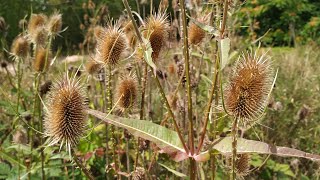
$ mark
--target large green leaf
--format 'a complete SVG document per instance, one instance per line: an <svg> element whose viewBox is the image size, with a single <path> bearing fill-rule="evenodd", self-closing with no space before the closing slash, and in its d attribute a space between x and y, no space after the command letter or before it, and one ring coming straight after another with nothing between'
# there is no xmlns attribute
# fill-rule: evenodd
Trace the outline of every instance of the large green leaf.
<svg viewBox="0 0 320 180"><path fill-rule="evenodd" d="M243 138L238 138L237 147L237 152L240 154L245 153L249 153L268 154L280 156L293 157L304 158L315 161L320 161L320 155L312 154L301 151L296 149L285 147L276 146L274 145L259 141L245 139ZM210 150L202 153L194 157L197 161L205 161L209 159L210 155L209 156L210 151L215 150L220 152L221 154L226 155L231 155L232 153L232 137L225 137L219 139L214 142L213 143Z"/></svg>
<svg viewBox="0 0 320 180"><path fill-rule="evenodd" d="M130 119L117 116L113 115L108 115L99 111L90 109L89 108L88 113L106 122L122 128L126 129L135 136L143 138L153 142L166 153L171 153L179 151L181 152L185 152L185 151L177 133L177 132L171 130L157 124L155 124L149 121L143 120Z"/></svg>

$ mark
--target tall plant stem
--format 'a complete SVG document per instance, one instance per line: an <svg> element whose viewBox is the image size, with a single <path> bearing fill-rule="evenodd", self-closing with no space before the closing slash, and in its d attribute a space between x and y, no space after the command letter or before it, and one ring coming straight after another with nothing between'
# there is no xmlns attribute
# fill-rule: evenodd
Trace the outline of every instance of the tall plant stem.
<svg viewBox="0 0 320 180"><path fill-rule="evenodd" d="M16 112L19 113L20 98L21 94L21 79L22 77L21 64L22 59L19 57L16 59L18 60L17 71L17 103Z"/></svg>
<svg viewBox="0 0 320 180"><path fill-rule="evenodd" d="M185 70L187 85L188 106L188 110L189 134L189 142L190 146L189 146L191 154L192 156L194 153L195 148L194 145L194 136L193 123L192 104L192 99L191 84L190 80L189 63L189 53L188 38L187 25L186 14L185 1L183 0L179 0L181 11L182 16L183 32L183 36L184 42L183 51L185 62ZM196 163L194 159L190 158L190 171L189 169L190 175L190 179L192 180L196 179Z"/></svg>
<svg viewBox="0 0 320 180"><path fill-rule="evenodd" d="M232 180L235 180L236 178L236 169L235 165L236 167L237 151L237 134L238 120L240 119L236 118L235 118L233 123L232 132L232 139L233 137L232 146L232 155L233 153L232 158Z"/></svg>
<svg viewBox="0 0 320 180"><path fill-rule="evenodd" d="M180 130L175 119L173 112L167 99L163 89L159 80L157 76L155 75L154 75L157 85L160 91L162 97L165 101L166 106L171 117L172 118L175 129L177 132L180 140L183 146L186 153L189 153L189 149L187 147L185 142L183 138ZM146 47L143 42L141 34L138 29L138 27L134 18L133 17L131 10L127 1L128 0L123 0L123 3L134 26L134 28L140 44L144 51L146 51ZM151 66L150 68L153 70Z"/></svg>
<svg viewBox="0 0 320 180"><path fill-rule="evenodd" d="M82 171L89 180L94 180L94 178L87 168L83 165L76 155L74 151L72 149L72 153L73 159L77 165Z"/></svg>

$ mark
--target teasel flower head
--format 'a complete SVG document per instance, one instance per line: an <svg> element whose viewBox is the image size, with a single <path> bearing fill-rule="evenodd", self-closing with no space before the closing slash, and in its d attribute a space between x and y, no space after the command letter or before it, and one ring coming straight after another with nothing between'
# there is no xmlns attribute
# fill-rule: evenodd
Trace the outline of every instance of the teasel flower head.
<svg viewBox="0 0 320 180"><path fill-rule="evenodd" d="M45 129L44 133L48 137L47 145L51 146L60 142L62 147L64 143L70 152L72 146L75 146L84 132L86 121L87 114L86 110L84 89L79 80L81 79L69 78L67 74L58 80L53 84L47 97L48 98L45 109L44 129Z"/></svg>
<svg viewBox="0 0 320 180"><path fill-rule="evenodd" d="M189 43L193 45L196 45L200 43L204 38L206 34L206 32L201 28L197 25L195 23L191 22L191 23L188 30L188 35ZM198 21L203 23L204 21L204 19L198 19Z"/></svg>
<svg viewBox="0 0 320 180"><path fill-rule="evenodd" d="M44 26L38 28L31 34L29 34L29 37L30 41L38 47L41 46L41 47L45 47L47 40L48 36L48 32Z"/></svg>
<svg viewBox="0 0 320 180"><path fill-rule="evenodd" d="M47 25L47 30L49 33L49 35L52 35L54 37L60 33L62 28L62 15L57 12L54 13L50 16L49 21Z"/></svg>
<svg viewBox="0 0 320 180"><path fill-rule="evenodd" d="M30 47L29 44L29 43L25 37L20 35L18 35L14 40L12 44L11 50L11 54L15 57L13 58L26 58L28 56Z"/></svg>
<svg viewBox="0 0 320 180"><path fill-rule="evenodd" d="M167 17L166 14L162 13L159 13L155 15L151 15L148 19L145 26L146 28L145 34L144 35L149 41L151 45L151 47L153 51L151 56L152 56L153 61L156 61L158 58L160 54L160 52L165 43L166 40L168 36L169 24L167 21Z"/></svg>
<svg viewBox="0 0 320 180"><path fill-rule="evenodd" d="M33 63L33 67L36 72L42 72L47 70L48 69L51 62L51 58L52 54L50 50L48 51L47 49L40 47L38 47L35 52L34 62Z"/></svg>
<svg viewBox="0 0 320 180"><path fill-rule="evenodd" d="M145 179L145 169L142 167L137 167L134 171L129 174L132 176L132 180L141 180Z"/></svg>
<svg viewBox="0 0 320 180"><path fill-rule="evenodd" d="M237 176L242 177L247 176L249 174L250 170L250 164L251 158L250 154L246 153L244 154L239 154L237 155L236 164L236 172Z"/></svg>
<svg viewBox="0 0 320 180"><path fill-rule="evenodd" d="M102 36L103 31L104 33L104 28L101 26L95 26L93 30L94 35L96 39Z"/></svg>
<svg viewBox="0 0 320 180"><path fill-rule="evenodd" d="M119 100L118 105L120 109L120 110L124 111L127 109L131 108L135 105L137 97L138 91L137 83L135 74L131 75L130 74L128 75L122 76L120 81L117 87L117 100Z"/></svg>
<svg viewBox="0 0 320 180"><path fill-rule="evenodd" d="M37 28L38 29L40 27L44 27L46 23L47 19L47 16L43 14L32 14L29 21L28 26L28 32L29 34L33 34Z"/></svg>
<svg viewBox="0 0 320 180"><path fill-rule="evenodd" d="M94 59L90 59L92 60L89 60L86 64L85 68L88 73L88 74L92 75L99 72L100 71L102 67L100 63L96 62Z"/></svg>
<svg viewBox="0 0 320 180"><path fill-rule="evenodd" d="M241 57L237 61L231 76L229 82L224 91L224 101L226 108L227 112L236 118L239 118L240 125L242 125L245 127L252 124L257 121L262 114L267 104L268 96L273 85L273 70L271 66L271 62L270 58L265 55L258 56L256 51L255 53L243 53Z"/></svg>
<svg viewBox="0 0 320 180"><path fill-rule="evenodd" d="M127 46L126 38L125 37L123 31L119 27L118 23L114 24L116 25L111 25L102 31L101 35L97 40L97 46L96 50L97 50L98 59L97 60L107 65L115 66L119 63L122 53L124 52Z"/></svg>

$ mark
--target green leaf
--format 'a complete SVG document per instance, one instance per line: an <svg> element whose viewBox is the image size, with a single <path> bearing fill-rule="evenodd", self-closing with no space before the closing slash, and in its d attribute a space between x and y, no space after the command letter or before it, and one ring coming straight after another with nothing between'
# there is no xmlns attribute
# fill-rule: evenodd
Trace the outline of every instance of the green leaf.
<svg viewBox="0 0 320 180"><path fill-rule="evenodd" d="M22 168L26 169L26 167L15 159L10 156L12 155L9 155L0 149L0 157L5 160L6 160L12 164L14 164L20 166Z"/></svg>
<svg viewBox="0 0 320 180"><path fill-rule="evenodd" d="M189 179L189 177L186 177L188 176L175 170L170 168L167 166L161 163L158 163L158 164L166 169L175 175L179 177L181 177L185 179Z"/></svg>
<svg viewBox="0 0 320 180"><path fill-rule="evenodd" d="M228 38L224 38L219 41L220 50L221 66L221 70L228 64L229 60L230 43L230 39Z"/></svg>
<svg viewBox="0 0 320 180"><path fill-rule="evenodd" d="M237 150L238 154L247 153L270 154L273 155L289 157L295 157L304 158L315 161L320 161L320 155L312 154L301 151L296 149L285 147L276 146L271 144L268 144L264 142L252 140L248 140L243 138L238 138L237 146ZM212 145L211 150L216 150L220 152L220 153L224 155L228 155L232 154L232 137L224 137L215 141ZM208 158L202 158L210 151L206 151L194 157L197 161L198 158L202 161L208 160Z"/></svg>
<svg viewBox="0 0 320 180"><path fill-rule="evenodd" d="M126 129L135 136L143 138L153 142L159 147L163 150L168 153L177 152L175 151L185 152L185 151L177 133L177 132L173 131L169 129L149 121L125 118L113 115L108 115L99 111L90 109L89 108L88 113L106 122L122 128Z"/></svg>
<svg viewBox="0 0 320 180"><path fill-rule="evenodd" d="M0 163L0 179L6 179L8 175L9 175L11 170L9 165L5 163Z"/></svg>
<svg viewBox="0 0 320 180"><path fill-rule="evenodd" d="M154 72L155 77L156 75L156 70L157 68L152 59L152 55L151 57L153 51L150 43L147 39L143 39L144 43L146 48L143 53L144 54L144 58L148 65L151 66Z"/></svg>

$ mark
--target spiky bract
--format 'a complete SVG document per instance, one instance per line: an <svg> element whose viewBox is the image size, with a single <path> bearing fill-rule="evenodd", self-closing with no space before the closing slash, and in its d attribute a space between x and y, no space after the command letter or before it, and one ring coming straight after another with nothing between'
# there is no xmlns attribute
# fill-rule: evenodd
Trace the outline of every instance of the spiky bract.
<svg viewBox="0 0 320 180"><path fill-rule="evenodd" d="M246 153L244 154L239 154L237 155L236 166L235 165L236 169L236 172L239 177L247 176L249 174L250 170L250 162L251 158L250 154Z"/></svg>
<svg viewBox="0 0 320 180"><path fill-rule="evenodd" d="M265 56L265 54L261 56L257 56L257 52L253 53L243 53L241 57L238 59L232 74L228 85L225 89L225 103L227 111L236 118L239 118L242 126L250 125L257 120L258 120L267 104L267 98L273 83L273 71L271 67L271 63L270 58Z"/></svg>
<svg viewBox="0 0 320 180"><path fill-rule="evenodd" d="M50 35L51 34L53 37L60 33L62 26L62 15L57 12L54 13L50 16L49 21L47 25L47 29Z"/></svg>
<svg viewBox="0 0 320 180"><path fill-rule="evenodd" d="M46 71L48 69L49 65L51 62L51 54L50 49L47 53L47 49L41 48L43 47L40 47L36 49L35 54L33 66L35 71L40 72Z"/></svg>
<svg viewBox="0 0 320 180"><path fill-rule="evenodd" d="M189 27L188 33L189 43L193 45L197 45L198 44L204 39L205 35L205 31L202 29L197 25L193 23L191 23L191 25Z"/></svg>
<svg viewBox="0 0 320 180"><path fill-rule="evenodd" d="M120 81L117 88L117 99L120 99L118 105L120 109L124 111L126 109L133 107L135 103L137 96L138 91L137 86L135 75L131 75L126 76L123 76Z"/></svg>
<svg viewBox="0 0 320 180"><path fill-rule="evenodd" d="M89 60L86 64L86 71L90 74L92 75L96 73L102 68L100 63L97 62L93 60Z"/></svg>
<svg viewBox="0 0 320 180"><path fill-rule="evenodd" d="M105 29L103 31L97 40L98 40L97 45L97 49L98 61L100 61L105 64L109 65L114 66L118 64L121 56L127 46L126 39L122 31L119 27L119 25L115 24L117 25L111 26L111 25Z"/></svg>
<svg viewBox="0 0 320 180"><path fill-rule="evenodd" d="M17 36L13 42L11 49L11 53L15 58L19 57L20 58L26 58L28 56L29 52L29 44L26 38L22 36L18 35L20 36Z"/></svg>
<svg viewBox="0 0 320 180"><path fill-rule="evenodd" d="M152 55L152 59L155 61L158 59L160 52L163 46L168 35L169 25L166 18L168 17L164 14L160 13L156 15L151 15L148 19L146 25L145 37L148 38L151 45L153 51L151 57Z"/></svg>
<svg viewBox="0 0 320 180"><path fill-rule="evenodd" d="M44 119L45 134L49 137L48 146L53 145L59 142L63 145L65 143L69 151L72 146L76 145L83 133L86 123L86 116L87 116L84 91L79 79L70 78L66 75L57 81L53 84L50 91L48 95L48 100L46 104L45 121Z"/></svg>

